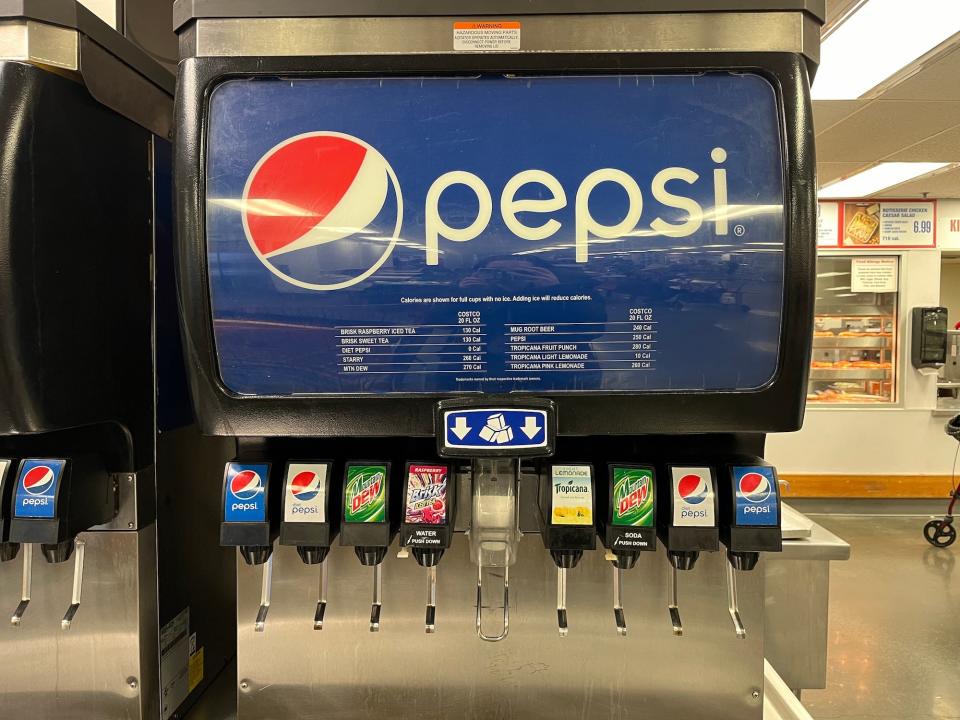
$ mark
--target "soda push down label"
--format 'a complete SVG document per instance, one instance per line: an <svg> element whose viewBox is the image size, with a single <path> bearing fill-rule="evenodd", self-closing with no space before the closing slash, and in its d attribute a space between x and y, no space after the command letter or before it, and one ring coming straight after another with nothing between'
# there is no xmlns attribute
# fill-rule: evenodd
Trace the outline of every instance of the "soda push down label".
<svg viewBox="0 0 960 720"><path fill-rule="evenodd" d="M778 483L775 469L768 466L733 467L733 476L736 492L736 524L743 526L775 526L780 524L778 501Z"/></svg>
<svg viewBox="0 0 960 720"><path fill-rule="evenodd" d="M224 522L243 522L250 523L266 521L266 484L269 478L269 464L248 464L231 462L227 464L225 477Z"/></svg>
<svg viewBox="0 0 960 720"><path fill-rule="evenodd" d="M344 521L348 523L377 523L386 521L386 496L387 466L383 465L348 465L344 496Z"/></svg>
<svg viewBox="0 0 960 720"><path fill-rule="evenodd" d="M613 501L612 524L616 526L643 527L654 527L654 504L655 496L652 470L644 468L631 468L615 467L612 474L613 488Z"/></svg>
<svg viewBox="0 0 960 720"><path fill-rule="evenodd" d="M66 461L61 459L30 459L24 461L21 467L16 489L14 512L16 518L54 518L56 514L56 495Z"/></svg>
<svg viewBox="0 0 960 720"><path fill-rule="evenodd" d="M326 522L326 485L330 470L329 463L289 463L284 490L284 522Z"/></svg>

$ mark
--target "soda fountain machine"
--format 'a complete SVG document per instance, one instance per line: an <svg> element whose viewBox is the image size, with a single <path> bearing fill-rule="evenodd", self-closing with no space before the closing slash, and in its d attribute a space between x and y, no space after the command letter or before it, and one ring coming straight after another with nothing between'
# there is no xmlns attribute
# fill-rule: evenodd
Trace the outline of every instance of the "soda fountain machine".
<svg viewBox="0 0 960 720"><path fill-rule="evenodd" d="M763 702L763 554L780 550L780 504L775 470L763 458L765 433L798 430L803 418L814 292L815 181L809 83L817 65L823 4L813 0L444 2L178 0L173 9L181 46L175 159L179 286L193 403L203 432L235 442L234 456L203 482L221 492L220 508L207 520L236 551L237 717L532 717L761 718Z"/></svg>
<svg viewBox="0 0 960 720"><path fill-rule="evenodd" d="M0 204L0 601L6 614L0 624L0 654L5 670L0 686L0 716L45 718L170 718L194 689L194 699L205 686L201 669L189 688L187 622L178 633L169 633L166 602L158 594L158 556L191 566L157 530L158 514L178 512L197 498L184 494L170 503L166 476L157 462L157 429L165 424L157 384L171 397L172 376L156 372L168 358L185 378L182 359L158 328L158 306L176 304L172 263L171 145L174 75L91 11L71 0L0 2ZM212 669L227 654L198 634ZM182 678L175 657L170 648L183 650ZM186 558L215 554L197 547ZM175 310L172 332L179 335Z"/></svg>

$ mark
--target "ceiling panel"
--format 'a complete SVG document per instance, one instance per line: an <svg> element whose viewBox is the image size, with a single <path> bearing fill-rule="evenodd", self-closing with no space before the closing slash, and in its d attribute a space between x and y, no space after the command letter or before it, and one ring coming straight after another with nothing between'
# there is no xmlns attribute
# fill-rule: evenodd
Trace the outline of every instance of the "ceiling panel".
<svg viewBox="0 0 960 720"><path fill-rule="evenodd" d="M960 197L960 169L954 169L947 172L938 173L930 177L912 181L897 186L879 194L878 197L906 198L921 197L926 193L926 197L935 198L955 198Z"/></svg>
<svg viewBox="0 0 960 720"><path fill-rule="evenodd" d="M813 106L813 112L815 132L819 134L829 129L834 125L843 120L859 109L867 105L871 101L855 100L826 100L824 101L814 101Z"/></svg>
<svg viewBox="0 0 960 720"><path fill-rule="evenodd" d="M829 162L817 162L818 181L821 186L825 184L851 175L865 168L867 164L861 163Z"/></svg>
<svg viewBox="0 0 960 720"><path fill-rule="evenodd" d="M884 159L932 136L960 125L960 102L922 102L877 100L817 136L818 155L823 161L872 163ZM921 159L909 157L900 159ZM938 158L946 161L951 158Z"/></svg>
<svg viewBox="0 0 960 720"><path fill-rule="evenodd" d="M939 56L936 61L928 64L919 72L895 85L881 96L885 99L922 100L960 100L960 46Z"/></svg>
<svg viewBox="0 0 960 720"><path fill-rule="evenodd" d="M891 155L885 160L894 161L941 162L960 162L960 125L955 125L953 128L930 137L910 147Z"/></svg>

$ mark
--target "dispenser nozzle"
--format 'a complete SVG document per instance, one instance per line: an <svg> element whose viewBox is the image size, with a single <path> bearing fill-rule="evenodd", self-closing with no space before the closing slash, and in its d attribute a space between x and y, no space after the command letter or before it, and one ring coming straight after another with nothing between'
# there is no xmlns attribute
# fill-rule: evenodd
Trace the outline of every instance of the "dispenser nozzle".
<svg viewBox="0 0 960 720"><path fill-rule="evenodd" d="M736 571L731 561L726 564L726 570L728 597L728 610L732 620L737 637L741 639L746 639L746 632L741 619L738 607Z"/></svg>
<svg viewBox="0 0 960 720"><path fill-rule="evenodd" d="M325 558L321 563L320 571L319 592L319 597L315 612L314 623L314 630L322 630L327 599L328 566Z"/></svg>
<svg viewBox="0 0 960 720"><path fill-rule="evenodd" d="M22 618L31 600L32 582L32 573L33 543L24 544L21 599L11 619L11 623L15 628L21 625Z"/></svg>
<svg viewBox="0 0 960 720"><path fill-rule="evenodd" d="M623 568L616 564L613 564L613 601L615 620L618 635L626 638L627 630L622 600L623 574Z"/></svg>
<svg viewBox="0 0 960 720"><path fill-rule="evenodd" d="M74 568L74 573L71 603L61 621L61 630L70 630L74 618L79 609L81 600L83 568L85 551L85 541L78 539L75 544L76 548Z"/></svg>
<svg viewBox="0 0 960 720"><path fill-rule="evenodd" d="M260 603L254 627L255 632L264 632L266 619L270 607L271 597L273 557L272 553L263 564Z"/></svg>
<svg viewBox="0 0 960 720"><path fill-rule="evenodd" d="M436 592L437 570L436 564L427 567L428 575L428 586L425 625L425 632L431 634L435 632L436 628L435 622L436 610Z"/></svg>
<svg viewBox="0 0 960 720"><path fill-rule="evenodd" d="M568 633L566 602L567 568L558 566L557 585L557 612L559 633L560 637L566 637Z"/></svg>
<svg viewBox="0 0 960 720"><path fill-rule="evenodd" d="M683 628L678 605L678 570L675 565L671 565L671 571L672 575L670 589L670 596L668 608L671 620L674 636L683 636Z"/></svg>
<svg viewBox="0 0 960 720"><path fill-rule="evenodd" d="M382 564L379 563L373 566L373 594L370 621L370 632L379 632L380 626L380 616L382 604L381 590L382 578Z"/></svg>

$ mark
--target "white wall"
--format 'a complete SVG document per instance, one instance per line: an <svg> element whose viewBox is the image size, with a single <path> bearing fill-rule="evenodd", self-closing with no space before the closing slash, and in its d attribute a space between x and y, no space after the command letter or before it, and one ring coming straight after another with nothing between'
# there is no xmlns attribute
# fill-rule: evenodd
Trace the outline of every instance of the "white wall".
<svg viewBox="0 0 960 720"><path fill-rule="evenodd" d="M930 306L940 304L940 250L912 250L901 252L899 347L901 382L900 402L897 407L883 408L864 407L848 408L808 406L804 427L800 432L768 436L766 457L784 473L813 474L950 474L957 445L942 429L947 418L931 414L936 405L936 375L923 375L911 367L909 359L910 309L915 306Z"/></svg>
<svg viewBox="0 0 960 720"><path fill-rule="evenodd" d="M949 326L953 327L960 319L960 260L952 262L944 262L941 267L940 304L948 308L948 318Z"/></svg>

